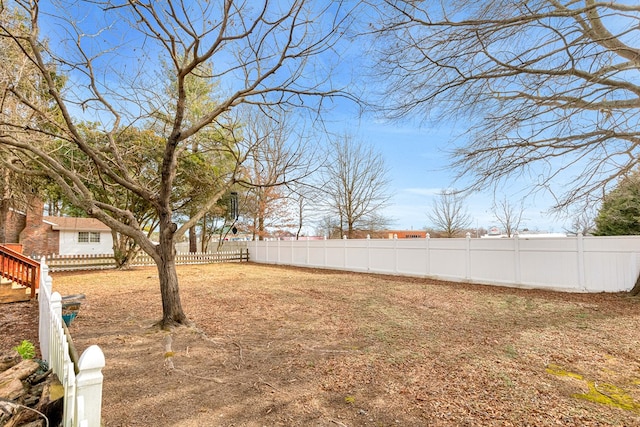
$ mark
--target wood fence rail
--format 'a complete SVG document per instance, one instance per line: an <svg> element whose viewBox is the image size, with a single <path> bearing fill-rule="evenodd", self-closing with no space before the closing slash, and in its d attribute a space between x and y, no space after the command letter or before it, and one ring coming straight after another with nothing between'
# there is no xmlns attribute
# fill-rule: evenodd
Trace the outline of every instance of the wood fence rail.
<svg viewBox="0 0 640 427"><path fill-rule="evenodd" d="M93 254L91 255L51 255L46 257L46 261L51 272L65 271L84 270L112 269L116 267L115 259L109 254ZM249 261L249 253L248 249L239 248L239 249L209 253L177 253L175 259L177 265L198 264L206 264L226 262L236 262ZM130 265L134 267L147 266L155 266L155 262L147 253L139 253Z"/></svg>

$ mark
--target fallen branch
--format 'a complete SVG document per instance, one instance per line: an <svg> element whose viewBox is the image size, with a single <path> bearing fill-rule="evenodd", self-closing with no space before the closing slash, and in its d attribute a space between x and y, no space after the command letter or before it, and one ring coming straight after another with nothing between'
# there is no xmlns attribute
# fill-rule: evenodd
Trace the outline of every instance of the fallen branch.
<svg viewBox="0 0 640 427"><path fill-rule="evenodd" d="M239 358L241 363L244 363L243 354L243 350L241 346L237 342L233 342L234 345L238 347L239 353ZM239 370L239 366L238 364L238 368Z"/></svg>

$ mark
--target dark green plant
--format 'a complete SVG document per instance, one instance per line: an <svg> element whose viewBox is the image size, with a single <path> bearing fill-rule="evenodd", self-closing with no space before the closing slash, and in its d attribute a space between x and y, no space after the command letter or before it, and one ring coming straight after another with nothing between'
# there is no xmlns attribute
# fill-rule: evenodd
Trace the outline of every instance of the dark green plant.
<svg viewBox="0 0 640 427"><path fill-rule="evenodd" d="M595 220L597 228L595 235L636 235L640 234L640 176L637 171L619 182L617 187L605 196L602 206Z"/></svg>

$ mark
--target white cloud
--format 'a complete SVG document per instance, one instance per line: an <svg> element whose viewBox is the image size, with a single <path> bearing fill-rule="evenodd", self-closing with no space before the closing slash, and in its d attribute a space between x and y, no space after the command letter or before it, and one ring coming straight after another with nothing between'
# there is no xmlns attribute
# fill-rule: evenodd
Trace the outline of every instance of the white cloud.
<svg viewBox="0 0 640 427"><path fill-rule="evenodd" d="M401 190L403 193L407 193L415 195L426 196L433 196L438 194L442 192L442 188L406 188Z"/></svg>

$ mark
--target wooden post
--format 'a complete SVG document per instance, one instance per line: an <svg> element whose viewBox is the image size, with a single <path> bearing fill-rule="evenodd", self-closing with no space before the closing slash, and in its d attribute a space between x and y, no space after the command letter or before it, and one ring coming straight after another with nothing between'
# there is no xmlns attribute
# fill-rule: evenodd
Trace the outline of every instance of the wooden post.
<svg viewBox="0 0 640 427"><path fill-rule="evenodd" d="M105 365L105 359L102 350L96 345L92 345L83 352L78 363L79 372L76 378L76 391L77 401L75 406L76 422L80 423L85 422L87 427L100 427L101 423L101 415L102 393L103 378L102 369Z"/></svg>

